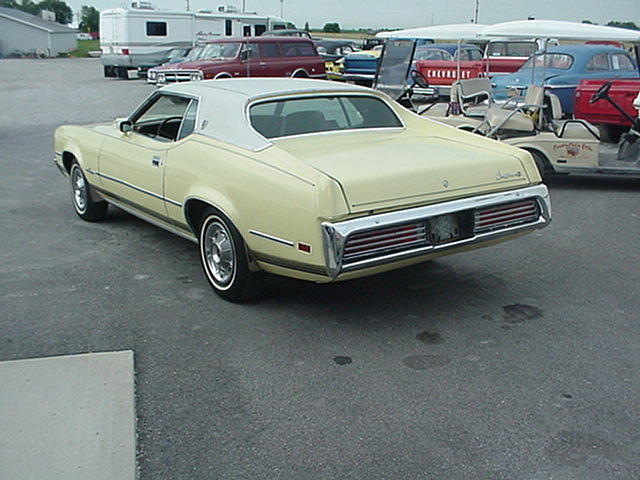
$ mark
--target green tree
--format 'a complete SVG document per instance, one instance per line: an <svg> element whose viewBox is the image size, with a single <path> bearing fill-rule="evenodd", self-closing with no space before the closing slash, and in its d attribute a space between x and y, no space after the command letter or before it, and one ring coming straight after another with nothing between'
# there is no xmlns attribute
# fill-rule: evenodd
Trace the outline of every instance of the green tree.
<svg viewBox="0 0 640 480"><path fill-rule="evenodd" d="M87 5L81 7L80 16L80 20L79 27L81 31L89 33L90 32L98 32L99 28L99 11L92 6L85 6Z"/></svg>
<svg viewBox="0 0 640 480"><path fill-rule="evenodd" d="M310 31L309 23L307 22L305 22L304 30L308 32Z"/></svg>
<svg viewBox="0 0 640 480"><path fill-rule="evenodd" d="M72 22L73 13L71 8L64 1L60 0L43 0L37 4L40 10L46 10L51 11L55 13L56 22L63 24L68 24Z"/></svg>
<svg viewBox="0 0 640 480"><path fill-rule="evenodd" d="M597 25L597 23L595 23L589 20L583 20L582 23L585 24Z"/></svg>
<svg viewBox="0 0 640 480"><path fill-rule="evenodd" d="M607 26L623 28L633 30L639 30L638 26L634 23L632 22L611 21L606 24Z"/></svg>
<svg viewBox="0 0 640 480"><path fill-rule="evenodd" d="M10 8L17 9L33 15L39 15L40 10L36 4L29 0L24 0L22 4L15 3L15 0L0 0L0 6Z"/></svg>
<svg viewBox="0 0 640 480"><path fill-rule="evenodd" d="M326 33L340 33L341 31L340 27L338 23L326 23L323 28L322 31Z"/></svg>
<svg viewBox="0 0 640 480"><path fill-rule="evenodd" d="M293 29L293 30L297 29L296 25L295 24L291 22L287 22L287 29Z"/></svg>

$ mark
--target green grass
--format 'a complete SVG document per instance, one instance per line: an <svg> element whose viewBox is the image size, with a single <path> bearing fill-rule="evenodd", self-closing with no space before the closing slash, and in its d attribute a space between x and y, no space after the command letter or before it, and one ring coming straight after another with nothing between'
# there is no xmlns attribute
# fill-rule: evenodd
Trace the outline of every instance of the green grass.
<svg viewBox="0 0 640 480"><path fill-rule="evenodd" d="M100 50L100 44L99 40L78 40L77 43L78 48L70 53L69 56L74 57L87 57L89 51Z"/></svg>

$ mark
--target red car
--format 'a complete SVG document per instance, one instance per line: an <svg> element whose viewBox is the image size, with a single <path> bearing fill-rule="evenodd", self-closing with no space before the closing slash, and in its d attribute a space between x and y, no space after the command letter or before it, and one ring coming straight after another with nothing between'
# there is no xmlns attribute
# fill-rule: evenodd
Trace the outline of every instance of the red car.
<svg viewBox="0 0 640 480"><path fill-rule="evenodd" d="M511 40L495 40L487 44L483 57L477 56L477 50L468 45L461 46L460 59L431 59L423 60L417 59L416 68L433 88L434 94L445 96L449 95L451 86L458 78L467 79L485 76L493 77L493 76L517 71L536 50L537 46L536 41L530 40L515 41ZM438 48L440 44L432 44L430 48Z"/></svg>
<svg viewBox="0 0 640 480"><path fill-rule="evenodd" d="M581 81L575 93L574 114L576 118L585 120L598 126L603 141L617 142L621 134L631 126L631 122L608 102L604 100L591 104L590 99L595 92L610 79L585 79ZM640 79L611 79L613 83L608 95L633 118L638 117L638 112L633 104L640 90Z"/></svg>
<svg viewBox="0 0 640 480"><path fill-rule="evenodd" d="M303 38L274 36L265 37L230 38L208 42L200 60L168 65L155 68L155 79L158 84L209 79L248 77L299 77L326 78L324 63L311 40Z"/></svg>

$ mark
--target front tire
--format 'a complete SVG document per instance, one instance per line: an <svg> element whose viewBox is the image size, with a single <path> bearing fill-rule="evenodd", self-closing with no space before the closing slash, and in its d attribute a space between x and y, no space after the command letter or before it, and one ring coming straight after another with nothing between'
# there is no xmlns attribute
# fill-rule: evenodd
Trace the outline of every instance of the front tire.
<svg viewBox="0 0 640 480"><path fill-rule="evenodd" d="M70 176L72 200L76 212L84 221L95 222L103 220L106 216L108 205L106 201L96 201L92 198L90 185L78 163L74 161L70 170Z"/></svg>
<svg viewBox="0 0 640 480"><path fill-rule="evenodd" d="M207 278L216 293L224 299L236 303L241 303L254 299L258 296L263 278L263 272L254 272L250 270L247 252L244 242L239 232L227 218L212 207L205 211L200 225L199 240L200 259Z"/></svg>

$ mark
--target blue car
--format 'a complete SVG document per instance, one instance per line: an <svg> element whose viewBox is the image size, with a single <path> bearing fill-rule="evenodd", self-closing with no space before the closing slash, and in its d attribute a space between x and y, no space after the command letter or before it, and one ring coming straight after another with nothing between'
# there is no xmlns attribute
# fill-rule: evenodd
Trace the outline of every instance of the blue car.
<svg viewBox="0 0 640 480"><path fill-rule="evenodd" d="M375 78L380 56L383 47L379 45L372 50L355 52L345 56L343 79L348 81L352 81L362 85L371 86ZM429 39L418 39L416 42L416 48L420 48L420 46L434 44L433 40Z"/></svg>
<svg viewBox="0 0 640 480"><path fill-rule="evenodd" d="M640 76L634 59L625 50L609 45L568 45L549 48L546 53L537 53L530 57L524 65L516 73L495 76L493 80L494 96L497 100L505 99L515 94L525 95L529 84L543 85L550 91L559 97L562 105L563 112L568 115L573 114L575 90L582 79L615 78L636 78Z"/></svg>

